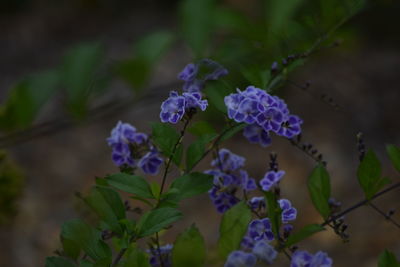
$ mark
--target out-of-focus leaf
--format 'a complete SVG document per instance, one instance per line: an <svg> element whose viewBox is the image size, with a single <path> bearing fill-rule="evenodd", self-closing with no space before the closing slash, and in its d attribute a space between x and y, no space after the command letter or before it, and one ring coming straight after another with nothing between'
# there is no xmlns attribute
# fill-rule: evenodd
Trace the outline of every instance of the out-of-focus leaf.
<svg viewBox="0 0 400 267"><path fill-rule="evenodd" d="M124 173L116 173L118 174L109 175L106 179L109 184L114 187L122 191L136 195L143 198L153 198L152 192L149 183L143 178L139 176L126 174Z"/></svg>
<svg viewBox="0 0 400 267"><path fill-rule="evenodd" d="M223 83L218 81L213 81L215 82L210 83L209 82L204 90L209 100L209 103L215 107L220 111L224 113L227 113L227 109L224 102L224 97L230 93L231 93L230 89L227 88Z"/></svg>
<svg viewBox="0 0 400 267"><path fill-rule="evenodd" d="M325 219L330 215L330 211L329 200L331 192L330 181L329 173L328 173L323 165L319 163L319 165L315 167L313 171L308 180L308 189L314 206L321 215Z"/></svg>
<svg viewBox="0 0 400 267"><path fill-rule="evenodd" d="M311 225L307 225L304 227L299 231L293 234L291 234L285 244L288 248L289 247L301 241L318 232L325 230L326 229L322 226L318 224L309 224Z"/></svg>
<svg viewBox="0 0 400 267"><path fill-rule="evenodd" d="M79 118L85 115L87 108L87 104L89 97L95 90L98 85L96 82L97 77L95 77L104 58L104 48L98 43L84 43L71 48L66 54L60 70L61 72L61 81L67 92L68 100L68 107L73 115Z"/></svg>
<svg viewBox="0 0 400 267"><path fill-rule="evenodd" d="M59 73L56 71L46 71L29 76L20 82L13 88L11 89L9 98L5 104L3 110L0 114L0 127L9 130L17 128L23 128L29 126L33 121L40 110L46 103L59 87Z"/></svg>
<svg viewBox="0 0 400 267"><path fill-rule="evenodd" d="M186 170L191 170L199 160L201 160L205 151L206 144L207 144L214 139L217 135L218 134L208 134L201 137L200 137L188 147L186 154Z"/></svg>
<svg viewBox="0 0 400 267"><path fill-rule="evenodd" d="M247 231L248 225L251 219L251 212L245 202L240 202L224 213L220 227L220 237L218 243L218 251L220 256L225 259L230 252L239 248L241 242L243 237Z"/></svg>
<svg viewBox="0 0 400 267"><path fill-rule="evenodd" d="M179 139L179 135L174 128L167 124L163 123L152 123L152 140L166 157L172 157L172 161L177 165L179 165L182 157L182 152L183 148L182 146L178 146L174 154L174 146L178 143Z"/></svg>
<svg viewBox="0 0 400 267"><path fill-rule="evenodd" d="M281 222L281 210L278 204L276 195L274 193L270 192L266 191L268 192L264 192L266 201L267 203L267 210L268 216L271 222L272 232L273 230L273 232L276 239L279 235L279 231Z"/></svg>
<svg viewBox="0 0 400 267"><path fill-rule="evenodd" d="M173 208L166 207L164 208L159 208L148 212L143 215L140 220L138 224L138 236L141 237L149 236L150 235L161 230L177 220L179 220L182 216L181 212Z"/></svg>
<svg viewBox="0 0 400 267"><path fill-rule="evenodd" d="M76 266L72 261L65 258L60 257L56 257L52 256L54 257L47 257L46 260L45 266L48 267L76 267Z"/></svg>
<svg viewBox="0 0 400 267"><path fill-rule="evenodd" d="M193 225L188 229L179 235L175 241L172 253L172 260L173 266L180 267L185 267L189 266L194 267L199 267L204 266L206 251L205 243L203 238L197 227Z"/></svg>
<svg viewBox="0 0 400 267"><path fill-rule="evenodd" d="M370 149L365 155L358 168L357 173L358 180L364 192L367 199L371 199L373 195L377 193L382 187L391 182L389 179L385 177L381 178L381 164L379 160L375 154L373 150Z"/></svg>
<svg viewBox="0 0 400 267"><path fill-rule="evenodd" d="M400 172L400 149L394 145L387 145L386 148L388 154L394 167L395 167L398 172Z"/></svg>
<svg viewBox="0 0 400 267"><path fill-rule="evenodd" d="M111 230L117 233L122 234L124 229L118 221L126 218L125 209L124 205L118 193L111 188L99 187L93 187L89 195L85 199L86 203L88 204L99 217L99 218L107 224Z"/></svg>
<svg viewBox="0 0 400 267"><path fill-rule="evenodd" d="M213 183L213 176L201 173L195 172L193 173L187 174L175 179L171 185L171 189L177 189L179 193L178 194L179 199L187 198L207 192L212 187Z"/></svg>
<svg viewBox="0 0 400 267"><path fill-rule="evenodd" d="M107 261L111 263L111 251L107 244L101 240L101 232L95 229L81 220L76 219L68 221L63 224L62 229L61 236L66 239L74 241L85 253L95 261L102 260Z"/></svg>
<svg viewBox="0 0 400 267"><path fill-rule="evenodd" d="M220 138L219 143L224 141L232 137L237 133L247 126L247 125L243 123L240 123L233 126L234 127L229 126L228 125L226 129L229 129L223 134L224 135Z"/></svg>
<svg viewBox="0 0 400 267"><path fill-rule="evenodd" d="M124 261L123 267L150 267L150 265L148 257L146 253L135 247L128 249L125 262Z"/></svg>
<svg viewBox="0 0 400 267"><path fill-rule="evenodd" d="M378 267L400 267L400 262L397 260L395 255L391 252L387 250L386 250L380 254L378 262Z"/></svg>
<svg viewBox="0 0 400 267"><path fill-rule="evenodd" d="M198 121L194 123L193 123L191 127L189 129L188 127L188 132L189 132L199 137L210 134L215 134L216 132L212 125L211 125L206 121Z"/></svg>
<svg viewBox="0 0 400 267"><path fill-rule="evenodd" d="M187 43L192 49L196 57L202 57L208 44L210 43L210 39L213 28L213 17L215 8L216 0L204 0L200 1L196 0L183 0L181 8L181 15L182 17L181 26L184 38Z"/></svg>
<svg viewBox="0 0 400 267"><path fill-rule="evenodd" d="M80 249L79 245L75 242L71 240L65 238L61 236L60 237L63 249L63 255L75 260L79 257L80 253Z"/></svg>

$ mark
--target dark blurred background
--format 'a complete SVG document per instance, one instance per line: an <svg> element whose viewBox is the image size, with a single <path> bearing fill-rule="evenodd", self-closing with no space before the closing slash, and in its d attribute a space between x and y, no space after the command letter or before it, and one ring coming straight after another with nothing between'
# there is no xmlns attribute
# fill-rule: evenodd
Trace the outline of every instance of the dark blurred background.
<svg viewBox="0 0 400 267"><path fill-rule="evenodd" d="M389 1L378 1L348 21L334 37L341 41L339 46L325 49L313 55L307 63L290 76L290 82L302 85L309 81L310 86L307 90L288 84L279 92L287 102L291 111L304 119L303 140L311 143L325 156L331 176L334 197L342 202L344 208L362 199L363 195L356 179L357 158L356 133L363 132L367 146L374 149L383 163L384 174L395 180L400 178L391 165L385 151L385 143L400 145L399 105L400 35L399 18L400 4ZM65 220L85 215L85 207L73 194L78 191L84 193L93 185L95 177L118 171L110 159L110 150L105 141L117 120L129 122L145 133L150 131L149 121L158 121L160 103L177 82L176 75L192 58L190 50L178 41L156 66L150 82L146 88L157 89L150 98L122 108L118 108L99 118L88 119L81 123L63 124L56 130L6 145L9 160L15 163L22 178L16 185L16 208L0 227L0 266L43 266L46 257L58 248L60 227ZM0 103L5 103L11 86L22 77L37 71L58 66L68 48L81 42L100 41L105 47L107 61L111 62L130 55L132 43L146 33L163 29L176 29L178 21L177 10L178 1L168 0L129 1L85 0L62 1L38 0L3 0L0 5ZM345 244L331 230L321 233L302 243L300 247L311 251L324 250L333 258L335 266L376 266L378 256L386 247L400 257L400 230L386 221L372 209L363 207L347 216L346 221L349 225L350 242ZM260 179L268 168L268 152L278 152L279 166L287 172L281 184L283 195L291 200L299 212L295 227L322 220L311 205L306 186L306 180L315 163L283 138L273 137L273 145L265 149L249 144L240 134L224 145L231 150L246 157L246 168L253 177ZM182 206L185 217L163 238L164 242L173 242L177 232L196 221L208 244L210 254L214 254L218 228L214 221L221 219L206 196L192 198ZM61 98L56 98L46 104L34 123L39 123L64 115L57 107ZM400 209L399 190L374 201L385 212L391 208ZM99 102L128 94L130 86L120 81L114 81L108 86L112 88ZM227 0L223 3L248 12L252 1ZM289 266L286 258L280 257L275 266ZM323 99L324 94L331 97L338 109ZM198 168L208 168L209 158ZM392 217L400 222L400 211Z"/></svg>

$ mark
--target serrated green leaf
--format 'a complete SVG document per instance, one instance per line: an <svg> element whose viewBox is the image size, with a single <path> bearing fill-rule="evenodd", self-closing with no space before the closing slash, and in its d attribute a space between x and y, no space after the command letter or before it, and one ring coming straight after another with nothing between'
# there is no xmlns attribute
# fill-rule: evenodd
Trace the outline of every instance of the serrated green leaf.
<svg viewBox="0 0 400 267"><path fill-rule="evenodd" d="M54 257L47 257L46 260L45 266L48 267L76 267L76 265L71 261L65 258L60 257L56 257L52 256Z"/></svg>
<svg viewBox="0 0 400 267"><path fill-rule="evenodd" d="M126 218L125 209L124 205L118 193L113 190L109 188L101 187L94 187L88 196L84 198L86 202L99 217L103 221L107 224L110 229L115 232L121 234L123 233L123 228L118 221Z"/></svg>
<svg viewBox="0 0 400 267"><path fill-rule="evenodd" d="M397 260L395 255L391 252L387 250L386 250L380 254L378 262L378 267L400 267L400 262Z"/></svg>
<svg viewBox="0 0 400 267"><path fill-rule="evenodd" d="M185 267L189 266L194 267L199 267L204 266L206 251L205 243L203 238L197 227L193 225L188 229L179 235L175 241L172 253L172 260L173 266L180 267Z"/></svg>
<svg viewBox="0 0 400 267"><path fill-rule="evenodd" d="M143 237L148 236L163 229L172 223L178 220L182 217L182 213L176 209L167 207L163 208L159 208L148 212L143 215L140 220L138 224L138 236Z"/></svg>
<svg viewBox="0 0 400 267"><path fill-rule="evenodd" d="M84 252L95 261L102 260L109 261L111 264L111 251L107 244L101 240L101 232L95 229L81 220L76 219L65 222L62 227L61 236L66 239L72 240L81 247Z"/></svg>
<svg viewBox="0 0 400 267"><path fill-rule="evenodd" d="M216 134L208 134L201 137L200 137L188 147L186 154L186 170L191 170L198 162L202 158L205 151L206 144L210 142L212 140L218 135Z"/></svg>
<svg viewBox="0 0 400 267"><path fill-rule="evenodd" d="M271 223L272 230L276 239L279 235L279 231L281 222L281 212L282 212L278 204L277 198L275 194L271 192L264 192L267 206L267 210L268 218L270 219Z"/></svg>
<svg viewBox="0 0 400 267"><path fill-rule="evenodd" d="M139 176L126 174L124 173L119 173L111 175L110 175L106 177L107 182L112 186L122 191L136 195L143 198L154 198L149 184L145 179Z"/></svg>
<svg viewBox="0 0 400 267"><path fill-rule="evenodd" d="M251 219L251 212L245 202L240 202L234 206L224 213L220 227L220 237L218 241L218 251L221 258L225 259L230 252L239 248L241 242L243 237L247 231L248 225Z"/></svg>
<svg viewBox="0 0 400 267"><path fill-rule="evenodd" d="M183 199L187 198L207 192L211 188L213 184L213 176L202 173L195 172L193 173L187 174L175 179L171 185L171 189L177 189L179 193L178 198Z"/></svg>
<svg viewBox="0 0 400 267"><path fill-rule="evenodd" d="M318 224L309 224L311 225L307 225L304 227L299 231L290 235L285 244L286 247L289 247L301 241L318 232L325 230L326 229L322 226Z"/></svg>
<svg viewBox="0 0 400 267"><path fill-rule="evenodd" d="M392 144L388 145L387 144L386 149L388 154L394 167L395 167L398 172L400 172L400 149L394 145L390 145Z"/></svg>
<svg viewBox="0 0 400 267"><path fill-rule="evenodd" d="M182 155L183 148L182 146L178 146L173 156L174 146L179 142L180 135L176 131L174 128L167 124L163 123L152 123L152 140L166 157L172 157L172 161L179 166Z"/></svg>
<svg viewBox="0 0 400 267"><path fill-rule="evenodd" d="M315 167L309 178L307 183L310 196L314 206L321 215L325 220L330 215L330 211L329 200L331 194L330 179L329 174L323 165L319 163L319 165Z"/></svg>
<svg viewBox="0 0 400 267"><path fill-rule="evenodd" d="M204 0L200 1L196 0L183 0L181 8L181 14L182 20L181 25L183 36L188 45L191 47L194 53L198 58L203 56L207 45L209 43L213 26L213 19L209 19L212 18L215 7L216 1L214 0Z"/></svg>
<svg viewBox="0 0 400 267"><path fill-rule="evenodd" d="M367 199L371 199L373 195L377 193L382 187L391 181L387 178L381 178L381 164L374 151L370 149L365 155L358 168L357 173L358 180L364 192Z"/></svg>

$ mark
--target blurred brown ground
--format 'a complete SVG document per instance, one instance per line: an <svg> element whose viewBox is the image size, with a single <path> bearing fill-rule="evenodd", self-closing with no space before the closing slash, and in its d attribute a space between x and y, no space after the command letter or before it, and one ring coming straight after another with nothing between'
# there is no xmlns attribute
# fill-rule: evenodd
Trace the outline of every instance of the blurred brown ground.
<svg viewBox="0 0 400 267"><path fill-rule="evenodd" d="M311 82L311 88L306 92L292 86L286 86L281 92L293 113L300 115L304 119L303 138L316 146L326 159L332 180L334 196L343 203L344 209L362 198L355 174L358 160L355 142L355 136L359 131L363 132L368 146L375 149L384 164L384 173L395 180L400 178L388 163L388 159L384 151L384 144L389 143L400 145L399 103L400 97L399 78L400 60L399 31L394 22L393 11L382 6L381 10L368 10L348 23L359 36L356 40L346 44L346 39L341 47L322 52L315 56L299 71L291 79L297 83ZM63 221L79 216L82 206L73 194L78 191L85 192L94 182L94 177L117 171L110 159L110 151L105 142L110 130L118 120L130 122L142 131L149 131L148 120L158 120L159 104L171 88L165 88L165 93L153 99L150 104L133 106L126 112L86 125L77 127L12 147L10 151L17 162L22 166L27 178L27 183L19 203L19 214L11 225L0 228L0 266L13 266L24 267L43 266L45 258L59 247L58 235ZM107 2L85 1L60 2L59 6L43 1L29 2L28 7L0 14L0 24L2 31L0 38L0 96L2 102L10 85L19 78L34 71L54 66L59 63L63 53L71 45L81 41L96 39L104 41L109 52L109 58L119 58L129 53L132 42L146 32L176 25L174 1L149 1L144 4L130 4L126 1ZM335 266L376 266L377 256L386 247L400 257L400 230L384 220L370 208L363 207L349 215L346 220L349 225L350 243L342 244L339 238L329 230L301 243L301 248L315 252L319 250L327 251L334 260ZM247 169L253 177L260 179L267 169L268 153L272 151L278 152L280 167L287 172L282 183L282 192L298 209L299 215L295 225L298 229L305 224L321 221L310 202L306 187L306 179L314 165L310 159L283 139L274 136L272 146L266 149L250 145L240 135L225 145L232 151L247 157ZM185 216L164 238L164 242L173 242L177 232L196 222L209 244L209 252L213 253L218 234L218 226L212 223L220 219L206 195L188 200L181 206ZM178 47L166 56L157 69L153 85L174 82L177 73L190 59L188 50ZM392 208L400 209L399 190L374 202L385 210ZM337 111L319 99L322 93L328 94L341 108ZM281 257L275 266L288 266L287 260ZM113 84L116 91L123 90L124 84ZM392 218L400 222L400 212ZM208 168L207 159L200 168Z"/></svg>

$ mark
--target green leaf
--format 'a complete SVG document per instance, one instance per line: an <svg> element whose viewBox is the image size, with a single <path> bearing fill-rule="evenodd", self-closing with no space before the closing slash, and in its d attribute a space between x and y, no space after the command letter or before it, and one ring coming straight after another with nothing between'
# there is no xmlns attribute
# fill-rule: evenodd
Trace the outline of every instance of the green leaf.
<svg viewBox="0 0 400 267"><path fill-rule="evenodd" d="M215 134L210 134L204 135L200 137L188 147L186 154L186 170L191 170L198 162L202 158L205 151L205 147L207 143L208 143L212 140L218 135L214 133Z"/></svg>
<svg viewBox="0 0 400 267"><path fill-rule="evenodd" d="M400 267L400 262L397 260L395 254L387 250L386 250L380 254L378 262L378 267Z"/></svg>
<svg viewBox="0 0 400 267"><path fill-rule="evenodd" d="M370 149L365 155L358 168L357 173L358 180L364 192L367 199L371 199L373 195L377 193L384 185L385 185L391 182L387 177L381 178L381 164L373 150Z"/></svg>
<svg viewBox="0 0 400 267"><path fill-rule="evenodd" d="M161 188L159 184L156 182L152 182L150 185L153 197L156 199L159 199L160 195Z"/></svg>
<svg viewBox="0 0 400 267"><path fill-rule="evenodd" d="M237 133L247 126L247 125L243 123L240 123L233 126L234 127L228 126L228 129L230 129L226 131L220 139L219 142L220 143L232 137Z"/></svg>
<svg viewBox="0 0 400 267"><path fill-rule="evenodd" d="M225 96L231 93L231 89L227 88L220 80L207 84L206 88L204 88L204 91L208 99L210 104L216 107L220 112L224 113L228 112L225 104L224 101Z"/></svg>
<svg viewBox="0 0 400 267"><path fill-rule="evenodd" d="M76 219L65 222L62 227L61 237L71 240L81 247L85 253L95 261L100 260L105 260L111 262L111 251L107 244L101 240L101 232L93 228L81 220Z"/></svg>
<svg viewBox="0 0 400 267"><path fill-rule="evenodd" d="M271 192L264 192L266 201L267 203L267 213L269 218L271 222L272 230L276 239L279 235L279 232L281 220L281 213L282 211L278 204L277 198L275 194Z"/></svg>
<svg viewBox="0 0 400 267"><path fill-rule="evenodd" d="M181 11L182 20L181 24L183 36L188 45L191 47L194 53L198 58L203 56L206 48L210 41L211 34L213 26L213 14L215 7L215 0L204 0L200 1L196 0L185 0L182 2Z"/></svg>
<svg viewBox="0 0 400 267"><path fill-rule="evenodd" d="M199 137L210 134L216 134L216 132L212 125L211 125L206 121L198 121L194 123L193 123L189 129L188 127L188 132L189 132Z"/></svg>
<svg viewBox="0 0 400 267"><path fill-rule="evenodd" d="M104 58L104 48L98 43L84 43L71 48L66 54L61 70L62 83L67 91L68 101L68 106L73 115L81 118L86 112L88 99L92 92L94 92L98 84L95 83L96 79L95 75Z"/></svg>
<svg viewBox="0 0 400 267"><path fill-rule="evenodd" d="M202 173L195 172L193 173L187 174L175 179L171 185L171 189L177 189L179 192L179 199L183 199L187 198L207 192L211 188L213 184L213 176Z"/></svg>
<svg viewBox="0 0 400 267"><path fill-rule="evenodd" d="M393 165L399 173L400 171L400 149L394 145L388 144L386 147L387 152L391 160Z"/></svg>
<svg viewBox="0 0 400 267"><path fill-rule="evenodd" d="M289 247L301 241L318 232L325 230L326 229L322 226L318 224L309 224L311 225L307 225L304 227L299 231L295 233L290 235L286 242L286 247Z"/></svg>
<svg viewBox="0 0 400 267"><path fill-rule="evenodd" d="M89 195L85 197L85 201L94 211L98 215L100 219L106 223L111 230L117 233L122 234L123 232L123 228L118 221L126 218L125 209L124 205L118 193L113 190L109 188L101 187L93 187Z"/></svg>
<svg viewBox="0 0 400 267"><path fill-rule="evenodd" d="M309 178L307 183L309 192L314 206L321 215L325 219L330 215L330 211L329 200L331 194L330 179L329 174L323 165L319 163L319 165L315 167Z"/></svg>
<svg viewBox="0 0 400 267"><path fill-rule="evenodd" d="M59 81L59 73L56 71L46 71L29 76L17 84L11 89L9 98L5 104L3 113L0 113L0 127L11 130L17 128L17 129L29 126L33 121L40 110L46 103L59 87L58 85Z"/></svg>
<svg viewBox="0 0 400 267"><path fill-rule="evenodd" d="M249 223L251 219L251 212L245 202L240 202L224 213L220 227L220 237L218 241L218 251L220 256L225 259L230 252L239 248L241 241L247 230Z"/></svg>
<svg viewBox="0 0 400 267"><path fill-rule="evenodd" d="M148 257L146 253L135 247L131 247L133 248L128 249L125 262L124 261L123 267L150 267L150 265Z"/></svg>
<svg viewBox="0 0 400 267"><path fill-rule="evenodd" d="M79 257L80 253L80 249L79 245L75 242L71 240L64 238L61 235L60 237L63 249L63 255L75 260Z"/></svg>
<svg viewBox="0 0 400 267"><path fill-rule="evenodd" d="M205 259L206 255L206 249L204 240L201 234L196 226L192 225L189 229L179 235L175 241L172 253L172 260L173 266L180 267L185 267L189 266L194 267L199 267L204 266Z"/></svg>
<svg viewBox="0 0 400 267"><path fill-rule="evenodd" d="M121 61L116 67L116 72L135 89L139 89L146 85L150 78L151 72L155 65L165 53L171 45L173 43L174 37L170 32L160 31L145 36L136 43L134 49L134 56L129 59Z"/></svg>
<svg viewBox="0 0 400 267"><path fill-rule="evenodd" d="M59 257L47 257L46 260L45 266L48 267L76 267L76 265L71 261L65 258Z"/></svg>
<svg viewBox="0 0 400 267"><path fill-rule="evenodd" d="M112 186L122 191L132 194L136 195L143 198L154 198L149 184L145 179L139 176L126 174L124 173L118 173L106 177L107 182Z"/></svg>
<svg viewBox="0 0 400 267"><path fill-rule="evenodd" d="M180 219L182 216L181 212L176 209L172 208L164 207L166 208L159 208L148 212L143 215L140 220L138 224L138 236L143 237L148 236L163 229L172 223Z"/></svg>
<svg viewBox="0 0 400 267"><path fill-rule="evenodd" d="M173 157L172 160L176 165L179 165L182 155L182 146L178 147L173 156L173 151L175 146L179 141L180 136L173 127L167 124L163 123L152 123L152 140L166 157Z"/></svg>

